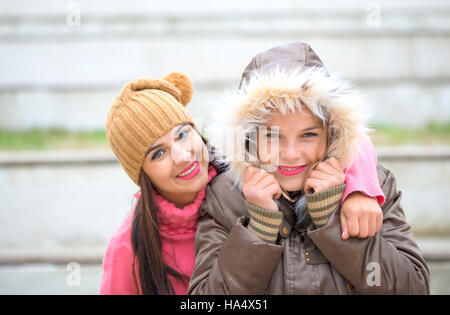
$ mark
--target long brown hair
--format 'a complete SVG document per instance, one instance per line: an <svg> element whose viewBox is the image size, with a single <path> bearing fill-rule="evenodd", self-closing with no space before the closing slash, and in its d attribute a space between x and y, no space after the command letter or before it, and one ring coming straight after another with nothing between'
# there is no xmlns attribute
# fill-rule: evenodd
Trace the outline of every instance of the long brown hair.
<svg viewBox="0 0 450 315"><path fill-rule="evenodd" d="M163 294L174 294L173 288L168 278L169 274L179 281L189 281L187 276L176 271L164 262L162 256L162 245L159 230L159 221L157 213L157 208L152 199L152 192L153 190L150 179L142 169L138 180L141 188L141 195L136 206L132 225L131 236L134 253L133 262L133 278L135 282L135 286L138 294L150 295ZM137 278L136 273L140 276ZM135 264L137 261L137 269Z"/></svg>
<svg viewBox="0 0 450 315"><path fill-rule="evenodd" d="M158 209L152 199L152 193L153 189L151 181L147 174L141 169L139 179L139 183L141 190L141 195L135 208L131 231L131 240L134 253L133 257L132 272L137 294L149 295L170 294L174 294L174 290L168 276L171 275L175 280L187 284L189 280L189 277L175 270L169 266L163 261L161 237L159 231ZM214 166L218 174L228 169L228 165L219 163L213 158L215 155L215 149L208 145L206 139L202 137L211 158L210 165Z"/></svg>

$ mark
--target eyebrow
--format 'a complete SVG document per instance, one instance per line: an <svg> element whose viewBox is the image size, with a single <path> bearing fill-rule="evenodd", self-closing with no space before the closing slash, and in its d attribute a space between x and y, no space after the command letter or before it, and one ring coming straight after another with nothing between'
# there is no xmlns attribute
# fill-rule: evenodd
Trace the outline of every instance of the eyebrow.
<svg viewBox="0 0 450 315"><path fill-rule="evenodd" d="M160 144L150 147L146 154L146 156L152 151L162 146L163 146L163 144Z"/></svg>
<svg viewBox="0 0 450 315"><path fill-rule="evenodd" d="M309 127L302 130L302 132L307 131L313 130L316 129L323 129L323 127L321 126L312 126L314 127Z"/></svg>
<svg viewBox="0 0 450 315"><path fill-rule="evenodd" d="M313 127L308 127L300 131L303 132L308 131L316 129L323 129L323 127L321 126L311 126ZM272 130L270 126L268 128L267 126L267 131L270 132L272 132ZM279 128L278 130L280 130Z"/></svg>
<svg viewBox="0 0 450 315"><path fill-rule="evenodd" d="M189 124L187 123L183 123L179 126L178 127L175 131L175 133L178 133L181 129L187 125Z"/></svg>

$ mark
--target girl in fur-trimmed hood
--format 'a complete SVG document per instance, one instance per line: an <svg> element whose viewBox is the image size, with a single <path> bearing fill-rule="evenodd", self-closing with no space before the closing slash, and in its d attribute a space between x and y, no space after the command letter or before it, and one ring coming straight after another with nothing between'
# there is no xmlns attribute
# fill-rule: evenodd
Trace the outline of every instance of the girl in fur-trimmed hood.
<svg viewBox="0 0 450 315"><path fill-rule="evenodd" d="M217 113L218 120L214 121L209 130L212 141L225 153L225 160L231 164L237 185L242 183L243 175L248 166L250 161L259 161L259 157L255 155L256 151L251 149L247 146L238 145L233 141L229 141L231 136L237 136L236 131L240 131L241 135L252 135L261 126L265 126L271 114L278 111L283 115L306 109L320 119L327 133L328 140L327 155L336 157L349 167L357 152L358 142L367 138L366 120L368 116L363 98L348 83L329 76L324 68L312 67L302 71L298 69L287 70L277 66L267 70L254 70L251 77L241 85L239 89L228 92ZM256 140L248 136L246 140L252 145L256 145Z"/></svg>
<svg viewBox="0 0 450 315"><path fill-rule="evenodd" d="M215 114L217 120L208 131L213 144L224 153L223 159L231 164L231 170L214 178L206 190L206 199L202 205L196 238L196 264L188 289L190 294L342 294L365 293L429 293L429 272L404 216L393 175L377 163L374 149L367 136L365 104L359 93L348 84L328 75L319 58L307 44L294 43L270 49L254 57L244 72L240 88L227 94Z"/></svg>
<svg viewBox="0 0 450 315"><path fill-rule="evenodd" d="M368 196L376 198L381 207L384 199L376 177L376 155L367 133L366 123L368 116L365 100L351 84L329 75L319 58L307 44L295 43L290 45L276 47L256 56L245 69L239 89L228 91L219 106L213 122L208 131L214 144L222 150L226 162L231 164L231 175L235 184L241 188L246 170L251 176L254 167L268 170L279 183L285 198L289 198L287 192L295 194L313 188L317 192L333 186L336 181L330 181L323 187L325 175L318 173L329 165L343 168L339 178L342 185L347 174L347 184L339 187L344 190L342 202L354 191L353 198L361 197L359 206L364 202L371 202ZM312 148L313 137L309 134L302 134L302 138L297 140L293 159L283 159L284 147L289 140L286 136L280 137L279 131L298 125L299 121L295 119L290 123L282 117L301 114L313 115L322 129L316 140L323 140L322 151L317 146ZM347 211L343 211L342 220L343 237L354 236L372 236L380 229L382 219L381 212L375 203L371 205L371 215L365 218L360 232L362 218L357 215L346 216ZM266 128L270 126L270 120L276 112L280 117L278 131L267 133ZM272 147L272 157L258 150L259 140L259 147ZM344 202L344 210L358 210L358 203L354 205ZM270 205L275 209L274 202L270 200L266 203L256 201L259 206ZM312 155L307 163L301 154ZM297 130L290 130L289 135L296 136ZM295 168L304 167L295 175ZM346 225L348 218L350 226L350 232ZM271 136L270 141L264 138Z"/></svg>

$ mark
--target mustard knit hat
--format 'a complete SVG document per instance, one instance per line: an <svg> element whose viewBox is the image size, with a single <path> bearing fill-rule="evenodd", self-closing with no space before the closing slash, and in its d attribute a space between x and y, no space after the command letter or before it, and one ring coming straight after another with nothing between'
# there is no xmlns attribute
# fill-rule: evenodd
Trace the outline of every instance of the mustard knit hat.
<svg viewBox="0 0 450 315"><path fill-rule="evenodd" d="M139 186L139 176L145 157L146 152L155 141L176 126L182 123L188 123L194 125L193 119L185 108L191 99L193 93L191 81L187 76L181 73L172 73L162 79L155 79L146 77L133 80L124 86L115 99L107 116L106 125L106 133L110 146L124 169L135 184Z"/></svg>

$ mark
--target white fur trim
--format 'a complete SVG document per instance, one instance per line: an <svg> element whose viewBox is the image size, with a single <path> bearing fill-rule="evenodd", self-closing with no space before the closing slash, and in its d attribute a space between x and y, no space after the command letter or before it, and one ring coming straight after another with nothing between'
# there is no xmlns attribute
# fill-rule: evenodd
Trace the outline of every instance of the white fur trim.
<svg viewBox="0 0 450 315"><path fill-rule="evenodd" d="M329 156L334 156L341 160L347 168L349 166L357 150L357 140L366 136L369 130L366 126L368 115L366 102L358 91L349 83L332 76L328 76L322 68L310 68L305 71L284 71L276 68L268 72L253 72L249 81L240 88L227 91L222 98L207 130L211 143L221 152L225 155L224 160L230 163L236 184L240 185L246 168L253 164L251 159L257 159L249 153L242 144L236 145L234 141L230 141L232 135L242 137L266 122L269 113L279 110L283 114L297 110L301 110L302 106L306 106L320 119L328 123L330 134L334 134L328 149Z"/></svg>

